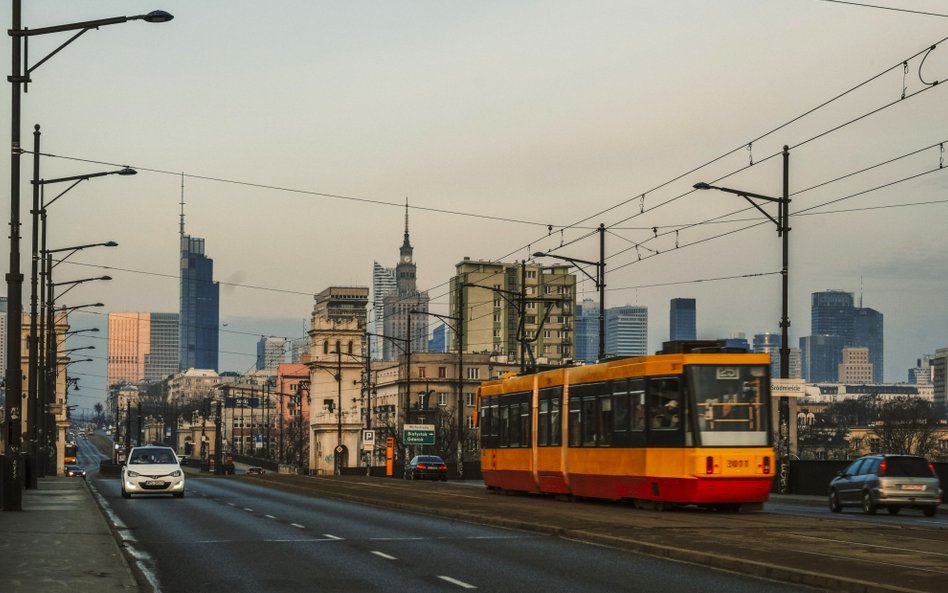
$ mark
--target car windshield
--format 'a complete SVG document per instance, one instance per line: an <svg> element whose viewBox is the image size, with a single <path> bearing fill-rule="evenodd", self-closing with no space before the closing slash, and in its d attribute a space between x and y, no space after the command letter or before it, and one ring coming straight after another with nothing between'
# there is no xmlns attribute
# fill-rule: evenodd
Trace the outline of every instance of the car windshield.
<svg viewBox="0 0 948 593"><path fill-rule="evenodd" d="M131 464L168 464L177 463L172 452L164 449L142 449L134 451L130 460Z"/></svg>
<svg viewBox="0 0 948 593"><path fill-rule="evenodd" d="M902 457L897 456L895 457L887 457L885 460L885 475L896 477L933 477L932 472L927 461L923 458L906 456Z"/></svg>

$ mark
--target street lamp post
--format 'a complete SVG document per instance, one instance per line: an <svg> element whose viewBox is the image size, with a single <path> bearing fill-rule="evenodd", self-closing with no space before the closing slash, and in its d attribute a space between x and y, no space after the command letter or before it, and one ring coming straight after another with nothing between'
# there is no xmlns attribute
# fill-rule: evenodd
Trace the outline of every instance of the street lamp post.
<svg viewBox="0 0 948 593"><path fill-rule="evenodd" d="M174 17L165 11L154 11L144 15L116 17L26 30L22 26L22 0L13 0L10 35L12 40L12 72L8 79L11 83L11 134L10 261L7 277L8 315L6 342L7 353L5 375L7 393L13 395L5 400L6 444L2 498L4 511L22 511L22 475L21 449L22 373L21 369L22 291L23 277L20 266L20 180L21 130L21 91L30 81L30 73L85 32L102 26L122 23L131 20L143 20L147 22L167 22ZM76 34L31 67L24 63L29 37L78 30Z"/></svg>
<svg viewBox="0 0 948 593"><path fill-rule="evenodd" d="M789 225L789 147L785 145L782 152L783 158L782 196L778 198L729 188L715 186L702 182L695 184L694 189L705 190L713 189L741 196L776 225L778 236L782 238L782 286L781 290L782 312L780 323L782 340L780 350L780 379L789 379L789 332L790 322L788 311L789 267L788 263L790 226ZM779 441L777 449L778 463L779 490L782 495L789 492L790 436L789 427L790 417L788 397L781 397L778 402ZM778 215L776 219L764 210L755 200L778 203Z"/></svg>
<svg viewBox="0 0 948 593"><path fill-rule="evenodd" d="M458 308L459 314L455 316L445 315L427 311L413 310L409 313L423 314L435 317L445 322L455 332L458 362L456 389L457 393L456 401L457 411L457 467L458 479L463 479L463 445L464 423L463 380L463 335L464 331L462 314L460 312L464 310L462 290L458 290ZM455 325L451 325L448 321L453 321Z"/></svg>
<svg viewBox="0 0 948 593"><path fill-rule="evenodd" d="M46 360L41 347L42 324L38 332L38 320L37 301L40 254L46 252L46 208L79 183L88 178L113 174L134 174L133 170L127 169L48 180L39 180L39 126L36 125L34 135L34 171L33 182L31 290L30 307L30 326L28 340L28 403L27 426L30 447L29 456L32 461L28 477L28 487L37 488L36 477L45 475L46 463L39 463L39 453L45 449L44 440L49 437L43 435L44 421L40 419L45 416L40 409L42 399L39 368L45 369ZM56 183L65 181L74 182L47 204L40 196L47 183ZM53 252L70 251L63 259L82 249L97 246L118 246L112 241L105 243L88 244L53 251ZM45 265L46 259L42 258L44 275L49 275ZM42 221L41 232L38 230L40 217Z"/></svg>
<svg viewBox="0 0 948 593"><path fill-rule="evenodd" d="M599 328L598 361L605 359L605 345L606 341L605 322L605 249L605 226L601 223L598 229L600 240L600 260L596 262L573 258L546 252L535 252L532 257L550 257L567 261L576 264L596 266L596 274L594 278L583 267L576 267L592 281L599 292Z"/></svg>

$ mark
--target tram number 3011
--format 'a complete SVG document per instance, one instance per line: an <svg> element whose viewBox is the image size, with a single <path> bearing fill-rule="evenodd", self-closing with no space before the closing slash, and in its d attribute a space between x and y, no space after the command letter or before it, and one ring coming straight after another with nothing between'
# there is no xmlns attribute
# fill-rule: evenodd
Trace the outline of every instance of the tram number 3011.
<svg viewBox="0 0 948 593"><path fill-rule="evenodd" d="M726 464L728 468L749 468L750 464L749 460L745 459L728 459Z"/></svg>

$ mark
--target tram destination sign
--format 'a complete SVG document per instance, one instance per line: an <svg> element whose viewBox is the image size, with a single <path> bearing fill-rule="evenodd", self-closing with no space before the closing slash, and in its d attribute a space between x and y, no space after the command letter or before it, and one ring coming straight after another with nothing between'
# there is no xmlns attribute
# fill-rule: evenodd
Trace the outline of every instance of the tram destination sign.
<svg viewBox="0 0 948 593"><path fill-rule="evenodd" d="M433 445L435 442L435 426L432 424L405 424L403 429L404 435L404 443L407 445Z"/></svg>

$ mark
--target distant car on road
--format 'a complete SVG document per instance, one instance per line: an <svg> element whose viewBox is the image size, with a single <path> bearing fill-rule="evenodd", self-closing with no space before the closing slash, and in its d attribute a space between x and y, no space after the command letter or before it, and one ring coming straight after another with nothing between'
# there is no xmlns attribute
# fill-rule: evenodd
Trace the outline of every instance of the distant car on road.
<svg viewBox="0 0 948 593"><path fill-rule="evenodd" d="M72 464L68 464L64 466L64 475L71 477L80 477L85 478L86 474L84 470L78 466Z"/></svg>
<svg viewBox="0 0 948 593"><path fill-rule="evenodd" d="M875 454L861 457L842 470L830 483L828 493L829 508L833 512L840 512L844 506L860 506L865 514L873 514L880 508L884 508L891 514L896 514L903 508L918 508L928 517L934 516L942 499L942 490L933 466L922 456Z"/></svg>
<svg viewBox="0 0 948 593"><path fill-rule="evenodd" d="M447 480L447 466L441 457L432 455L419 455L412 458L410 462L406 465L404 476L406 480L424 479L428 478L445 481Z"/></svg>
<svg viewBox="0 0 948 593"><path fill-rule="evenodd" d="M121 492L123 498L131 498L131 494L154 494L169 493L178 498L183 498L185 490L185 477L174 450L170 447L149 445L135 447L128 453L127 460L121 469Z"/></svg>
<svg viewBox="0 0 948 593"><path fill-rule="evenodd" d="M265 474L265 470L261 467L253 466L246 469L246 474L251 475L261 475Z"/></svg>

